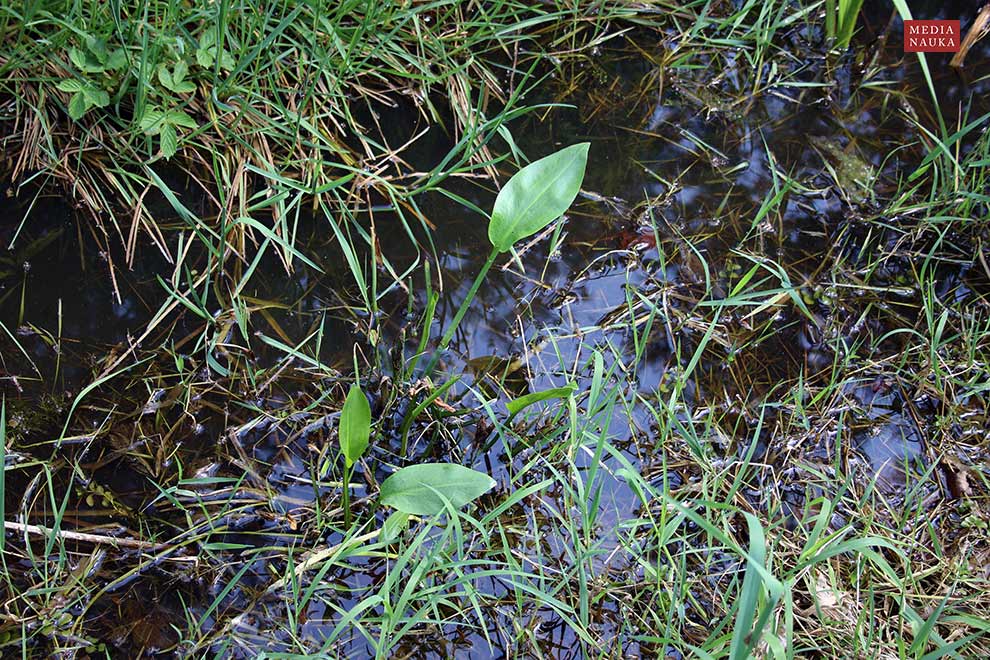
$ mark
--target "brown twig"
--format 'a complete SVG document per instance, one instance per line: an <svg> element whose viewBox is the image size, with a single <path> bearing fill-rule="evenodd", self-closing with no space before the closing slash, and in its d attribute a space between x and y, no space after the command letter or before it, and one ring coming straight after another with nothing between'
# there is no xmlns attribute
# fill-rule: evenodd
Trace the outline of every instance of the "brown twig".
<svg viewBox="0 0 990 660"><path fill-rule="evenodd" d="M43 526L4 521L4 531L19 532L40 536L49 536L53 533L63 539L80 541L90 543L111 545L115 547L122 547L156 551L168 549L168 544L156 543L145 541L94 534L54 529Z"/></svg>

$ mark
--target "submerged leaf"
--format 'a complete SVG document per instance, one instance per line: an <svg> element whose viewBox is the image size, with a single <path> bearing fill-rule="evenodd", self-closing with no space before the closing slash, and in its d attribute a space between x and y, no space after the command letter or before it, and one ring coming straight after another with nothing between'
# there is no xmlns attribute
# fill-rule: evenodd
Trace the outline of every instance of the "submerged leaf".
<svg viewBox="0 0 990 660"><path fill-rule="evenodd" d="M488 491L495 485L495 481L488 475L460 465L441 463L428 463L408 466L391 475L381 484L380 504L390 506L402 512L417 515L434 515L446 510L445 499L455 508L460 508Z"/></svg>
<svg viewBox="0 0 990 660"><path fill-rule="evenodd" d="M359 386L355 384L351 387L341 412L339 431L339 440L342 452L345 458L346 465L349 469L363 454L368 446L370 435L371 413L367 398Z"/></svg>
<svg viewBox="0 0 990 660"><path fill-rule="evenodd" d="M566 148L530 164L515 174L497 196L489 226L489 238L493 246L501 252L508 251L515 242L534 234L562 215L571 205L578 193L584 177L590 143L580 143Z"/></svg>

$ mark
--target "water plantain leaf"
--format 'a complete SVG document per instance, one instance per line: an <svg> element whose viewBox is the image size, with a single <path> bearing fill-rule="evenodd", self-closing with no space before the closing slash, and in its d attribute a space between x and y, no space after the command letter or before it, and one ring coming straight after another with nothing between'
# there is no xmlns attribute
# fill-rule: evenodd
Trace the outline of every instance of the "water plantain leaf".
<svg viewBox="0 0 990 660"><path fill-rule="evenodd" d="M561 150L524 167L511 178L496 198L488 232L492 245L501 252L508 251L514 243L539 231L566 212L579 192L584 177L590 143L580 143Z"/></svg>
<svg viewBox="0 0 990 660"><path fill-rule="evenodd" d="M454 507L460 508L488 491L495 485L495 481L488 475L460 465L443 463L427 463L408 466L399 470L387 478L381 485L380 502L407 514L420 515L435 515L445 510L445 499Z"/></svg>
<svg viewBox="0 0 990 660"><path fill-rule="evenodd" d="M350 389L341 412L339 430L338 434L341 450L345 458L346 465L349 469L363 454L368 446L370 435L371 414L368 400L359 386L354 384Z"/></svg>

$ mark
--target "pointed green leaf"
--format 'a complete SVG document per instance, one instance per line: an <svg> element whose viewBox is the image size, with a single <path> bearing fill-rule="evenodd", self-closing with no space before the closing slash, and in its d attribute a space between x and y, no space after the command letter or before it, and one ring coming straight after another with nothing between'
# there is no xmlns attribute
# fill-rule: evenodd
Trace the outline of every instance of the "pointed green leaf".
<svg viewBox="0 0 990 660"><path fill-rule="evenodd" d="M184 60L179 60L175 65L172 75L173 82L177 85L183 81L188 71L188 66Z"/></svg>
<svg viewBox="0 0 990 660"><path fill-rule="evenodd" d="M178 144L178 138L175 128L168 124L164 124L161 129L161 151L163 156L168 160L176 153Z"/></svg>
<svg viewBox="0 0 990 660"><path fill-rule="evenodd" d="M370 436L371 414L370 407L366 396L358 385L354 384L350 389L341 412L338 436L342 452L345 458L346 465L349 469L364 453L368 445Z"/></svg>
<svg viewBox="0 0 990 660"><path fill-rule="evenodd" d="M523 168L513 176L497 196L489 226L489 238L493 246L501 252L509 250L514 243L539 231L566 212L579 192L584 177L590 143L581 143L566 148L534 162Z"/></svg>
<svg viewBox="0 0 990 660"><path fill-rule="evenodd" d="M71 98L68 107L68 112L71 119L78 121L83 116L88 109L85 94L81 91L75 93Z"/></svg>
<svg viewBox="0 0 990 660"><path fill-rule="evenodd" d="M158 73L158 77L161 84L170 90L174 89L174 83L172 75L169 71L166 66L162 65L159 69Z"/></svg>
<svg viewBox="0 0 990 660"><path fill-rule="evenodd" d="M57 84L57 88L62 91L69 92L80 92L86 86L82 81L74 79L64 79Z"/></svg>
<svg viewBox="0 0 990 660"><path fill-rule="evenodd" d="M5 470L6 460L5 456L6 448L6 418L5 397L0 400L0 525L5 519ZM6 533L0 533L0 555L4 550L4 542Z"/></svg>
<svg viewBox="0 0 990 660"><path fill-rule="evenodd" d="M769 616L774 610L783 592L783 585L770 573L766 563L766 538L762 525L754 515L745 513L749 529L750 543L747 559L747 565L741 589L737 597L736 618L730 646L730 660L746 660L753 657L752 652L757 648L767 625ZM770 599L760 598L766 594Z"/></svg>
<svg viewBox="0 0 990 660"><path fill-rule="evenodd" d="M196 129L198 126L197 122L189 115L185 112L180 110L171 110L167 112L165 120L166 122L175 126L191 129Z"/></svg>
<svg viewBox="0 0 990 660"><path fill-rule="evenodd" d="M445 498L454 508L459 508L484 494L495 485L495 481L488 475L460 465L441 463L428 463L408 466L399 470L387 478L381 485L380 500L381 504L390 506L402 512L417 515L435 515L445 510Z"/></svg>

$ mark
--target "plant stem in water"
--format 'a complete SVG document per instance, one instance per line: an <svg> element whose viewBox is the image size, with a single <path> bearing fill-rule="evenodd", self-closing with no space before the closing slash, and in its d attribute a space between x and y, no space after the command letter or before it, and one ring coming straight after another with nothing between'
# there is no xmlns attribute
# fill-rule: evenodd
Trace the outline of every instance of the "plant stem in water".
<svg viewBox="0 0 990 660"><path fill-rule="evenodd" d="M351 514L349 490L350 480L353 470L353 466L345 468L344 472L343 487L343 506L345 518L345 528L350 530L351 524Z"/></svg>
<svg viewBox="0 0 990 660"><path fill-rule="evenodd" d="M447 348L467 310L477 293L483 280L500 252L494 246L485 263L474 280L472 286L456 313L450 325L442 338L425 370L424 376L430 377L442 352Z"/></svg>

